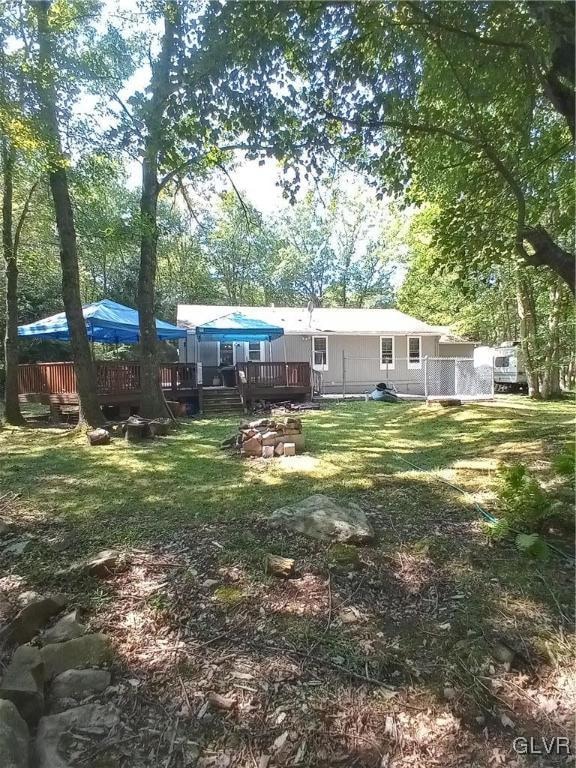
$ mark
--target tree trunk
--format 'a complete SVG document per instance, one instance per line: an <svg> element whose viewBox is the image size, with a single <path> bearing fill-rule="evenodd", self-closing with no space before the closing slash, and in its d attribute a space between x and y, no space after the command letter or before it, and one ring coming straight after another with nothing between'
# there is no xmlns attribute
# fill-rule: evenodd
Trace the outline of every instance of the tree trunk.
<svg viewBox="0 0 576 768"><path fill-rule="evenodd" d="M520 339L525 365L529 393L530 397L537 399L541 398L539 371L539 359L536 335L536 324L535 309L528 280L519 267L516 278L516 292L518 311L520 322Z"/></svg>
<svg viewBox="0 0 576 768"><path fill-rule="evenodd" d="M96 378L82 308L75 224L58 127L52 58L52 46L48 15L51 0L41 0L33 5L37 18L40 73L38 77L38 88L41 116L48 144L49 182L53 200L60 243L60 258L62 270L62 294L69 331L72 357L74 361L79 402L79 421L86 421L90 426L97 427L104 423L104 418L99 406L96 391Z"/></svg>
<svg viewBox="0 0 576 768"><path fill-rule="evenodd" d="M561 278L558 277L550 287L549 292L550 307L548 321L548 335L546 347L545 360L542 384L542 398L546 399L556 396L560 393L560 347L559 330L562 307Z"/></svg>
<svg viewBox="0 0 576 768"><path fill-rule="evenodd" d="M166 408L160 385L158 373L158 344L154 313L155 283L157 264L157 242L158 238L157 219L158 184L157 171L157 149L149 147L142 165L142 187L140 208L141 216L141 239L138 293L139 326L140 332L140 353L141 415L148 419L164 415Z"/></svg>
<svg viewBox="0 0 576 768"><path fill-rule="evenodd" d="M143 115L147 131L142 168L142 183L140 207L141 221L141 239L138 290L138 302L140 337L141 398L141 414L147 418L165 416L167 412L158 374L158 344L154 313L158 234L157 219L157 206L160 184L158 177L158 162L163 136L163 117L168 97L171 91L170 72L175 39L175 26L178 10L176 3L172 0L168 0L164 7L164 31L159 58L152 64L151 96Z"/></svg>
<svg viewBox="0 0 576 768"><path fill-rule="evenodd" d="M4 343L5 361L5 419L7 423L14 425L23 425L24 421L20 410L18 380L18 268L13 239L13 183L14 151L5 138L2 145L3 192L2 207L3 220L2 224L3 252L5 263L6 293L6 322Z"/></svg>

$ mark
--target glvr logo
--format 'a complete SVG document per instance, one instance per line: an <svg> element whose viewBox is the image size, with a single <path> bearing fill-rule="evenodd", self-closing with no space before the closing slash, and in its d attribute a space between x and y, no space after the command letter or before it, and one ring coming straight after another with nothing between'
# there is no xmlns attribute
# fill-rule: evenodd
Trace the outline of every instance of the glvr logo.
<svg viewBox="0 0 576 768"><path fill-rule="evenodd" d="M513 740L513 749L518 754L543 755L572 755L571 743L569 737L559 736L549 737L551 738L518 737Z"/></svg>

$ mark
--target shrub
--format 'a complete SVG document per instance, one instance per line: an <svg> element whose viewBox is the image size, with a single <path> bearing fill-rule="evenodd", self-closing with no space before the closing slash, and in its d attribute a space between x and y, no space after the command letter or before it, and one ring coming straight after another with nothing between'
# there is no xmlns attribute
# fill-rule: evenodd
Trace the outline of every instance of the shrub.
<svg viewBox="0 0 576 768"><path fill-rule="evenodd" d="M501 470L498 494L501 515L511 528L530 533L541 531L551 515L551 501L536 479L529 472L524 464L515 464Z"/></svg>

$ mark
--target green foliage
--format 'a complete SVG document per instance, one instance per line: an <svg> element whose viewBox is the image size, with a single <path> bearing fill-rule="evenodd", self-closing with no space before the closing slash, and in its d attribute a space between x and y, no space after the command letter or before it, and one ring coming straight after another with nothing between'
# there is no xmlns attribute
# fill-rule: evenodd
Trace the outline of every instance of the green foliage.
<svg viewBox="0 0 576 768"><path fill-rule="evenodd" d="M484 530L489 539L496 541L500 541L506 539L510 533L510 523L505 519L501 518L493 522L487 522L483 523Z"/></svg>
<svg viewBox="0 0 576 768"><path fill-rule="evenodd" d="M557 473L571 479L574 483L576 460L576 447L573 441L566 445L562 451L553 458L552 463L554 468Z"/></svg>
<svg viewBox="0 0 576 768"><path fill-rule="evenodd" d="M517 547L520 552L540 560L546 560L549 555L549 549L545 541L536 533L528 534L521 533L516 536L515 542Z"/></svg>
<svg viewBox="0 0 576 768"><path fill-rule="evenodd" d="M228 585L217 588L214 593L214 598L217 602L230 607L237 605L243 601L246 595L243 590L238 587Z"/></svg>
<svg viewBox="0 0 576 768"><path fill-rule="evenodd" d="M253 116L254 135L273 144L270 151L295 167L287 182L293 188L303 175L324 174L333 156L372 175L384 193L402 196L405 201L435 203L434 238L437 261L458 271L473 267L481 272L493 264L514 264L519 254L517 235L525 236L524 225L543 226L558 243L570 243L574 213L570 119L544 85L541 73L555 68L554 53L567 35L545 14L531 13L530 4L514 3L301 3L290 13L282 3L250 3L227 4L227 28L247 34L256 14L269 21L277 46L271 53L272 71L283 85L290 72L293 84L282 92L280 103L262 97ZM566 30L573 22L573 12L564 7ZM539 256L535 263L554 265Z"/></svg>
<svg viewBox="0 0 576 768"><path fill-rule="evenodd" d="M328 552L328 561L330 565L337 568L341 568L349 570L359 570L362 566L362 561L357 547L350 545L339 543L335 543L330 548Z"/></svg>
<svg viewBox="0 0 576 768"><path fill-rule="evenodd" d="M542 530L550 514L550 500L538 481L530 472L524 464L518 463L500 470L498 497L502 515L511 527L531 533Z"/></svg>

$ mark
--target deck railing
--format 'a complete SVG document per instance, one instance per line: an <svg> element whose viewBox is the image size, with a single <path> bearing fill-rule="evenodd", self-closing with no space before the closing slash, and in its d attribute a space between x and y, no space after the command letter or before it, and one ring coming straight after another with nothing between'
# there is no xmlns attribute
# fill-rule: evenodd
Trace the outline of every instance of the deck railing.
<svg viewBox="0 0 576 768"><path fill-rule="evenodd" d="M57 362L53 363L42 363L24 364L19 366L19 394L73 394L77 391L74 364L70 362ZM140 362L114 361L99 361L95 366L97 394L105 395L136 393L140 391ZM196 372L196 363L172 363L159 365L159 376L163 390L175 391L197 387Z"/></svg>
<svg viewBox="0 0 576 768"><path fill-rule="evenodd" d="M238 385L241 391L257 389L268 389L282 387L291 387L306 388L310 387L310 365L306 362L245 362L236 364Z"/></svg>

